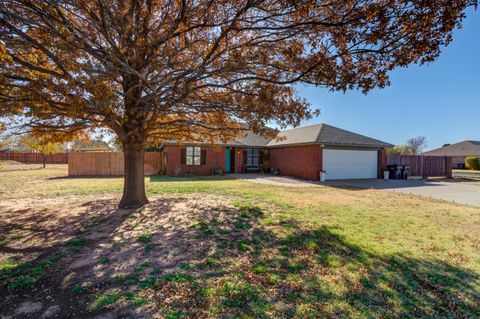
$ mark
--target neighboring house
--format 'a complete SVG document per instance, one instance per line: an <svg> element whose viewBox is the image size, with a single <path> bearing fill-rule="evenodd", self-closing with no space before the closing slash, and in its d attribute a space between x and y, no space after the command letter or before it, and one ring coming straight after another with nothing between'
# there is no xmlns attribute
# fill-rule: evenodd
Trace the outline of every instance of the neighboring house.
<svg viewBox="0 0 480 319"><path fill-rule="evenodd" d="M480 158L480 141L467 140L457 143L453 144L440 148L429 151L423 153L423 155L432 156L445 156L452 157L452 164L454 168L462 167L465 163L465 158L472 156Z"/></svg>
<svg viewBox="0 0 480 319"><path fill-rule="evenodd" d="M242 138L238 138L230 143L213 145L197 143L187 144L180 144L173 142L165 143L161 145L163 156L164 173L168 175L177 175L189 173L201 175L210 175L219 169L227 173L240 173L260 171L263 167L280 169L282 175L298 177L311 180L318 180L320 171L326 171L328 179L376 178L380 176L380 170L386 166L386 149L393 145L325 124L318 124L279 132L275 139L267 139L250 131Z"/></svg>

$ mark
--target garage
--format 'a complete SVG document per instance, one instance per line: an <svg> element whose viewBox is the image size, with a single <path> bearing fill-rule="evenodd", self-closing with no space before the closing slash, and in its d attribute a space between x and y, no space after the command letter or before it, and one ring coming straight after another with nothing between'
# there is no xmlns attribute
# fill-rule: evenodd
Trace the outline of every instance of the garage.
<svg viewBox="0 0 480 319"><path fill-rule="evenodd" d="M323 149L323 169L326 173L326 180L349 179L362 179L377 178L378 170L378 150L356 150L334 149Z"/></svg>

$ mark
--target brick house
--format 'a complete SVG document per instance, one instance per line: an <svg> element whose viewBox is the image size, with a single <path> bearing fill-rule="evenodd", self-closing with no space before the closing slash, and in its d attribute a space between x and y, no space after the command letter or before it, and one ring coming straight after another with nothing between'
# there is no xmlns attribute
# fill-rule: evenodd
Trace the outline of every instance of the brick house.
<svg viewBox="0 0 480 319"><path fill-rule="evenodd" d="M380 170L386 166L386 149L393 145L374 139L325 124L318 124L279 132L276 138L268 139L249 131L244 136L226 144L189 144L165 143L160 146L163 156L163 173L171 176L188 174L209 175L220 172L231 173L257 172L270 168L280 169L281 175L297 177L310 180L318 180L320 171L325 171L328 179L376 178L380 176Z"/></svg>

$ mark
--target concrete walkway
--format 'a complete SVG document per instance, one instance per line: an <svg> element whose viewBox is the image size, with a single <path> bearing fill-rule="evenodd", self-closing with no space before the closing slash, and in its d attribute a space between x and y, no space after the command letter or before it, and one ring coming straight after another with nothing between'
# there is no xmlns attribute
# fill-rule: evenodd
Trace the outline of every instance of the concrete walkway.
<svg viewBox="0 0 480 319"><path fill-rule="evenodd" d="M476 185L470 181L444 180L435 181L413 180L390 180L372 179L370 180L351 180L327 181L325 185L336 187L342 187L367 188L418 195L463 204L480 207L480 185Z"/></svg>
<svg viewBox="0 0 480 319"><path fill-rule="evenodd" d="M323 187L319 182L303 180L298 179L290 177L280 176L276 176L265 174L229 174L229 176L240 179L259 184L263 184L276 186L293 187Z"/></svg>

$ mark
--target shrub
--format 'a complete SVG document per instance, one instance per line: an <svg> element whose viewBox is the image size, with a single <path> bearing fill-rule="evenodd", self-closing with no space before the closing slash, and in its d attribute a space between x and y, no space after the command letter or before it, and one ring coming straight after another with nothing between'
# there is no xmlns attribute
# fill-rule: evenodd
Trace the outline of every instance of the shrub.
<svg viewBox="0 0 480 319"><path fill-rule="evenodd" d="M467 157L465 160L465 166L469 169L476 170L480 170L480 159L476 157Z"/></svg>
<svg viewBox="0 0 480 319"><path fill-rule="evenodd" d="M280 169L276 168L271 168L271 173L276 176L280 175Z"/></svg>
<svg viewBox="0 0 480 319"><path fill-rule="evenodd" d="M160 146L158 145L148 145L147 147L146 145L145 152L161 152Z"/></svg>

